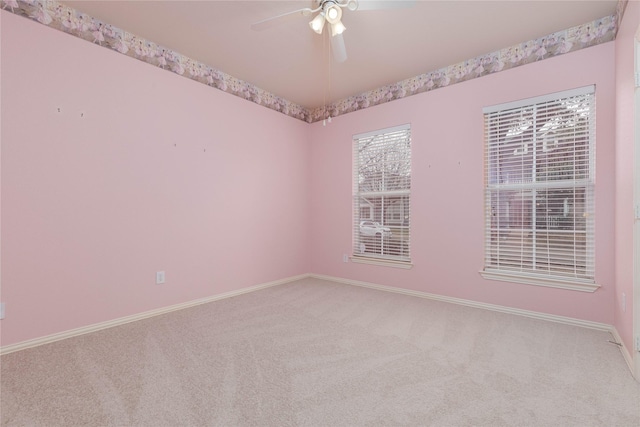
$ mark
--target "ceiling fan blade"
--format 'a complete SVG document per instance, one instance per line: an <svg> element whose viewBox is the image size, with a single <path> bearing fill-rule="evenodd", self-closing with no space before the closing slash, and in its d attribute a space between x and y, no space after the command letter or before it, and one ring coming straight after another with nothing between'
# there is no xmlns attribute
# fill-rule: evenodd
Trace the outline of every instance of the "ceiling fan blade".
<svg viewBox="0 0 640 427"><path fill-rule="evenodd" d="M308 16L312 14L314 10L306 8L301 9L279 15L262 20L251 24L251 29L257 31L261 31L272 27L280 24L292 18L299 16Z"/></svg>
<svg viewBox="0 0 640 427"><path fill-rule="evenodd" d="M347 58L347 54L343 36L343 34L337 34L331 37L331 47L333 55L335 61L340 63L345 61Z"/></svg>
<svg viewBox="0 0 640 427"><path fill-rule="evenodd" d="M357 0L357 8L354 10L373 10L390 9L407 8L415 6L415 0L397 0L393 1L387 0Z"/></svg>

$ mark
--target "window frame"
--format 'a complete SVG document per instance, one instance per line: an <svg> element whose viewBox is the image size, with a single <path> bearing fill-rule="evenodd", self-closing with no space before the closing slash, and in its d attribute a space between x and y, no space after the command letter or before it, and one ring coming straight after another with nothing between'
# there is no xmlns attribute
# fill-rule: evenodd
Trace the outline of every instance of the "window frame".
<svg viewBox="0 0 640 427"><path fill-rule="evenodd" d="M600 286L596 283L595 254L595 190L596 114L595 85L583 87L483 108L485 126L484 147L485 156L484 177L485 216L484 227L484 264L480 274L486 279L588 292L595 292ZM491 235L507 229L494 226L495 204L491 197L500 199L502 182L499 177L506 162L499 157L495 160L496 153L506 153L508 149L501 148L499 144L507 144L507 132L503 136L493 130L497 125L497 116L511 111L526 114L528 108L533 111L532 137L521 137L521 147L516 147L512 156L526 156L532 149L532 168L530 181L524 177L528 172L523 160L515 175L523 178L514 187L520 187L520 193L532 193L532 202L537 200L538 192L547 196L560 193L560 189L573 189L574 205L581 199L575 194L582 195L584 208L584 250L576 244L581 225L575 219L569 234L573 236L571 251L584 253L584 272L583 277L576 272L574 276L560 271L572 266L577 272L578 266L575 256L573 264L559 264L553 272L551 254L546 260L548 264L546 271L536 267L539 261L536 249L536 234L547 235L548 241L553 228L557 228L559 218L546 216L546 228L539 222L533 204L528 224L524 219L520 227L523 233L530 228L532 249L522 249L525 245L521 243L520 252L514 252L521 257L520 264L507 268L500 264L500 254L495 261L496 251L500 253L500 237ZM547 118L545 125L561 116L543 115L538 109L549 115L543 106L578 97L584 97L589 106L587 125L578 129L584 131L588 142L582 149L580 161L575 160L578 156L574 154L572 172L573 179L553 178L546 169L539 177L535 152L545 155L553 151L558 145L558 139L550 140L547 134L540 136L536 127L538 115ZM567 198L556 204L565 218L568 214L569 206ZM565 249L557 241L553 247L547 242L547 252L561 251L563 256ZM506 204L505 209L498 215L506 213L508 221L512 221L509 211L510 204ZM545 201L550 209L552 198L548 197ZM586 178L575 178L580 173L586 174ZM514 133L526 129L522 124ZM523 260L531 256L530 266ZM525 201L524 195L520 201Z"/></svg>
<svg viewBox="0 0 640 427"><path fill-rule="evenodd" d="M411 172L411 124L397 126L354 135L352 139L353 167L352 198L353 196L352 225L352 262L403 268L411 268L410 238ZM371 187L375 183L382 186L382 189L362 188L366 178L362 178L360 146L368 141L375 144L376 149L382 149L386 154L397 149L399 159L388 160L387 155L381 157L385 160L374 163L376 167L385 169L390 165L404 167L404 173L397 176L390 188L386 188L390 181L382 171L382 177L371 173ZM360 225L363 220L381 224L382 231L371 236L362 233ZM404 217L399 221L390 221L396 209L401 210ZM365 218L360 217L365 206L369 209L369 215ZM395 210L387 212L385 208L393 205ZM374 250L362 250L368 246ZM377 138L383 140L375 142ZM388 138L388 145L384 140ZM403 205L398 208L397 203ZM408 174L406 171L408 161ZM379 254L373 253L380 250Z"/></svg>

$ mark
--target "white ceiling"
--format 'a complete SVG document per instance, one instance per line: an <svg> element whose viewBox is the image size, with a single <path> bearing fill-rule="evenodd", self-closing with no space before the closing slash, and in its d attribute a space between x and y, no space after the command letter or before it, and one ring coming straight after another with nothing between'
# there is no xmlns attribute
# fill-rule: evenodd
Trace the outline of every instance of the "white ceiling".
<svg viewBox="0 0 640 427"><path fill-rule="evenodd" d="M321 35L314 34L308 26L309 18L300 15L264 31L250 30L251 23L300 8L315 6L311 0L282 1L263 0L209 1L113 1L63 1L61 2L93 17L180 53L302 106L312 108L434 70L604 17L615 14L617 0L575 0L559 1L529 0L491 1L480 0L416 1L412 8L368 11L345 11L342 20L347 29L343 34L349 58L342 64L331 60L327 30Z"/></svg>

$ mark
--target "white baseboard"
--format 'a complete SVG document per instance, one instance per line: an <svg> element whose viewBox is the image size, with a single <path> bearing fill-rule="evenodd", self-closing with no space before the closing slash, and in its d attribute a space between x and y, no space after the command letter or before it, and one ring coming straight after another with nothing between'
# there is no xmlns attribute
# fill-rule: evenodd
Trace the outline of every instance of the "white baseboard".
<svg viewBox="0 0 640 427"><path fill-rule="evenodd" d="M6 354L105 329L191 307L256 291L310 277L323 280L397 293L488 310L533 318L609 332L613 335L616 342L623 343L613 325L526 310L446 296L353 280L316 274L303 274L300 275L249 287L238 290L186 302L108 321L95 324L5 346L0 347L0 355ZM627 363L633 373L633 363L630 354L622 343L621 351Z"/></svg>
<svg viewBox="0 0 640 427"><path fill-rule="evenodd" d="M309 277L309 273L261 284L229 292L157 309L87 326L13 344L6 346L0 347L0 355L2 355L26 349L81 335L113 327L167 313L215 301L236 296L287 283Z"/></svg>
<svg viewBox="0 0 640 427"><path fill-rule="evenodd" d="M607 324L568 317L526 310L503 306L446 296L376 284L360 281L316 274L310 274L308 277L344 284L369 288L389 292L397 293L445 302L493 311L522 316L542 320L608 332L613 336L615 342L620 344L619 348L626 363L631 373L638 382L640 382L640 373L635 374L634 363L632 356L624 344L615 326Z"/></svg>
<svg viewBox="0 0 640 427"><path fill-rule="evenodd" d="M615 342L620 344L619 348L621 353L631 372L634 373L634 365L632 356L625 345L615 326L612 326L610 331L614 338ZM636 378L636 380L640 381L640 378Z"/></svg>
<svg viewBox="0 0 640 427"><path fill-rule="evenodd" d="M474 301L411 290L347 279L329 276L314 274L310 274L309 277L351 285L414 296L434 300L499 312L517 315L537 319L550 321L564 324L578 326L592 329L610 332L614 326L607 324L561 316L526 310Z"/></svg>

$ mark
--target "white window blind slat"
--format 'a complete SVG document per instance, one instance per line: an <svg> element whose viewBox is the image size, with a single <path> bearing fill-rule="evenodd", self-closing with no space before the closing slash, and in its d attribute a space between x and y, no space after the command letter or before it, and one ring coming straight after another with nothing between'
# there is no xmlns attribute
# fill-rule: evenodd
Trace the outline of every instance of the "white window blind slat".
<svg viewBox="0 0 640 427"><path fill-rule="evenodd" d="M555 280L560 279L579 283L594 282L595 278L595 199L595 86L485 108L485 271L518 273L529 278L538 276Z"/></svg>

